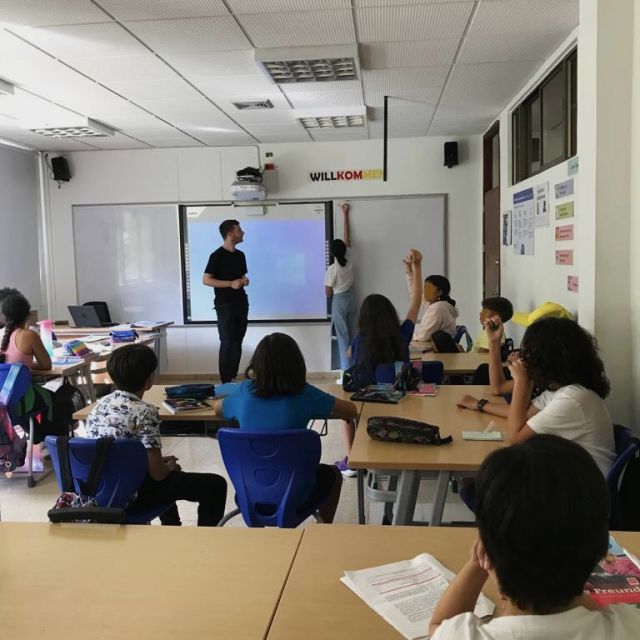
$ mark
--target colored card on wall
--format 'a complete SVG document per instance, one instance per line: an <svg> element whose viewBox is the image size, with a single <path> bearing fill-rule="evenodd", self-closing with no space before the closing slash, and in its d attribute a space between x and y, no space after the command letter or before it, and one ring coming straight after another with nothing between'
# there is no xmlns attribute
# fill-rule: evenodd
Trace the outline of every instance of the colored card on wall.
<svg viewBox="0 0 640 640"><path fill-rule="evenodd" d="M560 225L555 228L555 241L565 241L574 239L574 224L568 225Z"/></svg>
<svg viewBox="0 0 640 640"><path fill-rule="evenodd" d="M579 290L579 280L578 276L568 276L567 279L567 287L568 291L577 293Z"/></svg>
<svg viewBox="0 0 640 640"><path fill-rule="evenodd" d="M555 185L555 196L557 199L566 197L574 193L574 178L569 179Z"/></svg>
<svg viewBox="0 0 640 640"><path fill-rule="evenodd" d="M502 244L505 246L510 246L512 243L512 210L508 210L503 212L502 216L503 220L503 227Z"/></svg>
<svg viewBox="0 0 640 640"><path fill-rule="evenodd" d="M556 265L574 265L574 254L573 250L557 250L555 253Z"/></svg>
<svg viewBox="0 0 640 640"><path fill-rule="evenodd" d="M535 187L535 227L537 228L550 226L549 182L547 182Z"/></svg>
<svg viewBox="0 0 640 640"><path fill-rule="evenodd" d="M555 210L556 212L556 220L566 219L574 217L574 202L572 201L557 205L556 206Z"/></svg>
<svg viewBox="0 0 640 640"><path fill-rule="evenodd" d="M578 174L579 170L579 157L575 156L569 159L567 164L568 174L570 176Z"/></svg>

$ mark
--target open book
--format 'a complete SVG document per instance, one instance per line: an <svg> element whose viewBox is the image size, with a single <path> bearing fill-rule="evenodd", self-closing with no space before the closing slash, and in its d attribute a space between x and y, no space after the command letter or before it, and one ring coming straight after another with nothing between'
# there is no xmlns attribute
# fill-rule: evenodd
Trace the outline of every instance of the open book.
<svg viewBox="0 0 640 640"><path fill-rule="evenodd" d="M341 581L353 591L401 634L409 640L417 640L428 637L428 628L431 617L440 598L455 575L437 561L433 556L424 553L412 559L357 571L347 571ZM475 614L481 617L493 614L494 605L487 597L481 594L476 605Z"/></svg>
<svg viewBox="0 0 640 640"><path fill-rule="evenodd" d="M585 584L584 593L601 605L605 606L616 603L634 604L640 608L640 566L637 559L619 545L614 538L610 536L608 553L596 566Z"/></svg>

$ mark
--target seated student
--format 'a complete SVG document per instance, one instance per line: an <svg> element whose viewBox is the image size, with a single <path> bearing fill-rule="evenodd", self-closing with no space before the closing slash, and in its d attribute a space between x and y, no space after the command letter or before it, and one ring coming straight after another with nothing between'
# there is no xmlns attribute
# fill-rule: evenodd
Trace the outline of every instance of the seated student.
<svg viewBox="0 0 640 640"><path fill-rule="evenodd" d="M443 595L430 621L429 633L432 640L499 639L525 638L529 640L630 640L638 637L640 626L640 609L619 603L602 609L582 593L583 586L594 567L608 551L608 490L600 472L590 456L575 443L550 435L534 436L522 444L501 449L488 456L481 466L477 480L477 517L479 534L469 559ZM502 599L494 616L489 620L478 618L473 612L478 595L489 577L496 582Z"/></svg>
<svg viewBox="0 0 640 640"><path fill-rule="evenodd" d="M389 299L379 294L371 294L364 299L360 308L358 322L358 332L351 346L352 361L364 367L368 372L371 379L375 380L377 366L398 361L410 362L409 348L421 302L421 293L420 289L422 254L413 248L410 253L403 261L411 276L412 280L410 301L405 320L401 323L395 308ZM355 424L344 422L343 427L343 435L347 450L350 451L355 435ZM355 476L356 472L348 467L348 455L335 463L346 478Z"/></svg>
<svg viewBox="0 0 640 640"><path fill-rule="evenodd" d="M538 320L528 327L522 341L520 353L510 360L509 369L513 378L513 391L511 404L488 403L466 395L457 405L485 412L490 404L492 413L500 415L495 407L508 416L508 439L513 443L523 442L537 433L551 433L576 442L591 454L603 474L607 474L615 458L615 448L612 421L604 400L611 389L593 337L572 319L550 317ZM531 401L534 387L543 392Z"/></svg>
<svg viewBox="0 0 640 640"><path fill-rule="evenodd" d="M294 339L284 333L273 333L263 338L257 346L250 363L245 373L249 379L239 385L237 390L225 398L214 402L214 414L237 420L241 429L259 431L275 431L291 429L306 429L310 420L318 418L336 418L350 420L357 418L357 407L351 402L335 398L306 382L306 367L303 355ZM316 485L309 487L309 495L326 495L325 501L318 510L323 521L329 523L333 521L341 490L342 478L336 466L319 464L316 473Z"/></svg>
<svg viewBox="0 0 640 640"><path fill-rule="evenodd" d="M431 341L434 333L443 332L452 338L456 335L456 324L458 313L455 300L450 297L451 286L449 280L441 275L430 275L424 280L423 298L422 302L423 314L420 323L415 326L413 340L420 341ZM411 295L415 289L410 261L404 259L405 271L409 289ZM440 345L443 351L448 351L447 344L441 339ZM455 351L458 351L454 341Z"/></svg>
<svg viewBox="0 0 640 640"><path fill-rule="evenodd" d="M490 345L489 338L487 331L484 327L486 321L490 321L494 316L498 316L503 324L509 321L513 315L513 308L512 304L508 299L498 296L486 298L482 301L482 307L479 316L480 322L483 328L481 333L473 344L473 351L478 352L488 352ZM503 344L505 339L503 330L500 340ZM493 327L497 326L493 323Z"/></svg>
<svg viewBox="0 0 640 640"><path fill-rule="evenodd" d="M108 437L134 439L140 441L147 450L148 462L148 475L138 490L135 504L145 508L150 508L180 500L198 502L198 526L216 526L224 514L227 484L224 478L216 474L183 472L175 456L162 456L158 408L142 400L144 393L152 387L157 361L155 353L147 346L139 344L129 344L115 350L107 363L107 372L118 389L99 400L86 421L86 438ZM162 525L181 525L177 505L160 515Z"/></svg>

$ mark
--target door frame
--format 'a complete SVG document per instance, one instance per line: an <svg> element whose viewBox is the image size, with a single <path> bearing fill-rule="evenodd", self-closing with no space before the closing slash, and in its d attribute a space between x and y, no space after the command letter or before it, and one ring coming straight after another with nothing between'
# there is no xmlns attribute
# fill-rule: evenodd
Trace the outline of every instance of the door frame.
<svg viewBox="0 0 640 640"><path fill-rule="evenodd" d="M485 263L486 241L485 232L486 228L485 221L485 196L487 192L497 188L499 196L501 187L500 178L501 170L498 171L498 183L497 187L493 187L493 148L492 141L497 136L500 141L500 122L498 118L483 135L483 164L482 193L482 284L483 299L486 297L486 261ZM499 256L498 271L498 280L497 293L500 294L501 288L501 261ZM501 246L500 237L500 225L495 232L498 237L498 246ZM498 163L500 167L500 144L498 144ZM498 200L500 203L500 196Z"/></svg>

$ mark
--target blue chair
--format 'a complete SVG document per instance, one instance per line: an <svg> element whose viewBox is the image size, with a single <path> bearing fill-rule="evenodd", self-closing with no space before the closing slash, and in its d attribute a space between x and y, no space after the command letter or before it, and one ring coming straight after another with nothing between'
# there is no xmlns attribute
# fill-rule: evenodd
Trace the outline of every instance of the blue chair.
<svg viewBox="0 0 640 640"><path fill-rule="evenodd" d="M606 480L609 491L611 508L610 517L610 529L623 530L627 527L625 524L629 518L629 514L625 514L622 503L620 499L620 489L624 472L630 460L635 457L640 448L638 440L634 436L633 432L629 428L616 424L614 427L614 435L616 454L616 458L607 476Z"/></svg>
<svg viewBox="0 0 640 640"><path fill-rule="evenodd" d="M320 496L314 501L306 501L310 488L316 483L316 469L320 459L321 449L320 437L317 432L307 429L285 430L273 432L256 432L223 428L218 431L218 441L225 466L235 489L237 509L225 515L217 526L222 526L233 517L241 513L248 527L260 527L273 526L283 528L294 528L310 516L319 517L314 513L327 496Z"/></svg>
<svg viewBox="0 0 640 640"><path fill-rule="evenodd" d="M442 361L422 361L422 379L424 383L442 384L444 376L444 366Z"/></svg>
<svg viewBox="0 0 640 640"><path fill-rule="evenodd" d="M454 337L454 341L459 345L465 337L465 351L470 352L473 347L473 341L465 325L456 325L456 333Z"/></svg>
<svg viewBox="0 0 640 640"><path fill-rule="evenodd" d="M0 367L0 403L5 408L13 426L27 427L24 423L28 421L28 437L30 442L34 443L35 419L44 413L43 408L30 412L19 411L20 402L32 386L31 374L29 368L21 364L2 364ZM36 480L33 474L33 444L28 449L27 465L28 469L27 478L27 483L30 488L35 486Z"/></svg>
<svg viewBox="0 0 640 640"><path fill-rule="evenodd" d="M145 479L148 469L148 459L146 450L140 441L128 439L115 439L112 443L95 495L98 506L124 508ZM82 493L81 484L88 479L98 440L82 438L70 438L68 442L69 459L75 492ZM173 503L151 508L142 509L133 504L127 508L127 524L146 524L172 507ZM46 436L45 441L49 450L60 489L65 491L57 445L58 436Z"/></svg>

